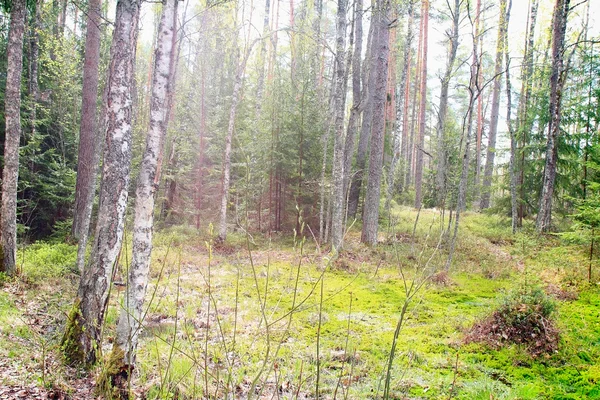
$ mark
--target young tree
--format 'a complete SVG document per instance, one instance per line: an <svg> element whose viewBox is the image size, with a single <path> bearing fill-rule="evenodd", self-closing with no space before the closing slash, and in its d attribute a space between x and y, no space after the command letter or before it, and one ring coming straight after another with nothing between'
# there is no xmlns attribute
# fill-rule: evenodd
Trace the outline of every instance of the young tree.
<svg viewBox="0 0 600 400"><path fill-rule="evenodd" d="M143 156L137 183L133 232L132 259L128 274L128 288L117 326L116 341L112 351L122 364L118 370L130 372L135 362L137 344L143 316L142 309L147 286L152 246L152 235L156 185L155 180L159 155L163 145L169 119L169 86L173 84L170 78L173 74L176 24L178 0L164 0L158 31L153 72L149 130L146 139L146 146Z"/></svg>
<svg viewBox="0 0 600 400"><path fill-rule="evenodd" d="M507 29L506 18L506 0L501 0L498 27L498 32L496 48L496 54L494 74L494 84L492 94L492 98L490 122L488 138L488 142L480 206L481 209L489 208L490 204L491 190L491 185L496 149L496 141L499 115L500 95L502 80L504 49L504 42Z"/></svg>
<svg viewBox="0 0 600 400"><path fill-rule="evenodd" d="M552 63L550 80L549 121L545 163L539 209L536 221L536 231L543 232L549 230L551 224L552 202L556 177L556 171L558 156L558 138L560 133L562 93L566 77L566 71L564 67L564 48L568 14L570 10L570 0L556 0L553 17L552 28Z"/></svg>
<svg viewBox="0 0 600 400"><path fill-rule="evenodd" d="M376 75L373 91L372 113L373 119L372 123L371 146L369 161L369 170L363 217L363 225L361 241L374 246L377 242L378 223L382 170L385 132L385 105L387 94L388 63L389 51L389 2L385 0L379 0L375 7L372 22L375 26L373 36L373 50L371 58L371 69Z"/></svg>
<svg viewBox="0 0 600 400"><path fill-rule="evenodd" d="M103 162L98 219L93 247L90 259L81 277L77 297L67 324L62 346L66 357L72 362L88 365L94 364L101 348L101 331L108 300L109 289L120 251L124 232L130 174L132 123L132 100L135 50L137 36L140 4L138 0L119 0L117 4L115 26L113 33L109 71L106 116L106 137Z"/></svg>
<svg viewBox="0 0 600 400"><path fill-rule="evenodd" d="M72 234L79 244L77 259L78 270L83 271L85 253L87 245L89 228L94 198L98 159L97 155L99 145L96 115L96 107L98 95L98 81L101 34L100 28L101 18L101 0L89 0L88 5L86 27L86 41L84 58L81 117L79 141L77 176L75 192L75 203L73 219Z"/></svg>
<svg viewBox="0 0 600 400"><path fill-rule="evenodd" d="M237 110L240 101L246 66L249 57L256 40L248 45L242 60L238 62L233 89L232 97L229 114L229 119L223 159L223 170L221 187L220 214L218 241L225 241L227 234L227 212L229 200L229 194L231 182L231 156L233 135L235 130L235 126Z"/></svg>
<svg viewBox="0 0 600 400"><path fill-rule="evenodd" d="M21 79L23 64L23 43L26 8L25 0L13 0L11 5L9 34L7 48L7 63L5 101L5 126L4 163L2 179L2 204L0 226L2 253L2 260L0 271L12 276L16 271L17 232L16 227L17 201L17 187L19 167L19 145L21 133L21 118L20 114L21 98Z"/></svg>

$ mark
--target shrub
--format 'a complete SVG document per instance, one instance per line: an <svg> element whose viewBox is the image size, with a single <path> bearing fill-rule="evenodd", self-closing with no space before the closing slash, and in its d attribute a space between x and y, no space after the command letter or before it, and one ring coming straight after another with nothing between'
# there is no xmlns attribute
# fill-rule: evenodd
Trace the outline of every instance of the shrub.
<svg viewBox="0 0 600 400"><path fill-rule="evenodd" d="M497 309L489 316L472 327L466 338L466 342L482 342L496 348L508 344L520 344L525 345L528 352L534 357L544 354L555 352L558 345L559 333L553 321L553 316L556 309L556 303L538 286L522 286L503 297Z"/></svg>
<svg viewBox="0 0 600 400"><path fill-rule="evenodd" d="M22 273L24 278L30 283L36 283L51 278L57 278L63 276L68 273L76 271L76 266L77 246L63 243L55 243L37 242L21 250L16 263L22 264Z"/></svg>

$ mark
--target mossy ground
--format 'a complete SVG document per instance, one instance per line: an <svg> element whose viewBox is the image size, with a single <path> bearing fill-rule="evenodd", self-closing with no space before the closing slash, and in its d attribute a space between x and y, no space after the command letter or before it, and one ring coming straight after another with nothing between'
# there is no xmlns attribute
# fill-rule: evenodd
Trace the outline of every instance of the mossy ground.
<svg viewBox="0 0 600 400"><path fill-rule="evenodd" d="M446 259L446 249L435 250L441 224L438 212L422 211L413 240L414 211L397 207L383 229L382 243L373 249L359 244L357 226L347 234L345 254L332 261L308 239L301 247L301 240L268 240L256 235L247 246L245 237L233 235L225 246L211 248L209 235L180 228L160 232L156 238L148 297L149 306L139 350L134 384L145 389L149 398L199 398L206 396L244 398L253 387L253 393L268 398L314 398L317 380L322 398L368 399L382 396L385 368L398 317L405 300L405 285L420 279L425 264L438 269ZM392 398L523 399L563 399L600 398L600 295L598 286L585 284L587 267L585 247L567 244L554 237L538 237L526 229L515 236L510 234L509 221L501 217L467 213L463 222L455 260L445 284L428 283L413 297L399 340L391 378ZM552 285L579 292L576 300L558 302L557 322L562 334L557 353L535 358L516 345L494 350L479 344L464 344L465 331L495 308L503 292L521 284ZM18 318L24 312L17 295L4 290L0 292L0 325ZM105 335L110 340L116 320L119 293L114 290ZM0 356L9 350L9 331L4 327L0 336ZM319 342L319 370L317 375L317 338Z"/></svg>

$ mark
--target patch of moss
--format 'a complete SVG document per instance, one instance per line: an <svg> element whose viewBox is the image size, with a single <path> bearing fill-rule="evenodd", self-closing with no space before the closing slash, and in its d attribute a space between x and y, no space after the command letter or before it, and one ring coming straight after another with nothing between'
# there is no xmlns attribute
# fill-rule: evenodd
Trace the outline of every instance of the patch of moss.
<svg viewBox="0 0 600 400"><path fill-rule="evenodd" d="M60 346L61 351L67 363L74 365L83 365L85 362L85 353L81 343L81 338L84 333L84 328L81 324L82 319L81 308L81 302L79 298L77 298L68 314L64 335L63 335Z"/></svg>
<svg viewBox="0 0 600 400"><path fill-rule="evenodd" d="M128 381L132 367L124 364L125 354L124 350L119 346L115 344L112 351L108 357L104 362L98 377L96 389L99 395L101 395L109 399L129 399Z"/></svg>

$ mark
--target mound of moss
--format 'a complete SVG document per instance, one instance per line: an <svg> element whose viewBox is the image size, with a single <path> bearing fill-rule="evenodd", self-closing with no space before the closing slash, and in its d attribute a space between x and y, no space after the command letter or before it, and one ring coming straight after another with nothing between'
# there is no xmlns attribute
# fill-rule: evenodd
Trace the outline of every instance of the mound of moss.
<svg viewBox="0 0 600 400"><path fill-rule="evenodd" d="M524 345L526 349L533 357L556 352L558 348L559 332L553 319L557 304L539 287L535 286L523 286L505 295L498 308L492 312L489 316L474 324L467 334L465 341L485 343L494 348L498 348L508 344L515 344Z"/></svg>

